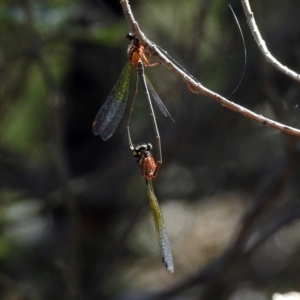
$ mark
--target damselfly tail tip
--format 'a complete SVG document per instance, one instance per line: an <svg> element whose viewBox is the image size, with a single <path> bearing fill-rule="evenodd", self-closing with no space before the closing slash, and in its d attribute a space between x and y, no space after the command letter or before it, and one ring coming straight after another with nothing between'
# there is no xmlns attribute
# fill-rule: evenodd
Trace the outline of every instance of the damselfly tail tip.
<svg viewBox="0 0 300 300"><path fill-rule="evenodd" d="M170 273L174 273L174 268L173 264L171 264L167 262L163 259L163 262L166 268Z"/></svg>
<svg viewBox="0 0 300 300"><path fill-rule="evenodd" d="M163 254L162 260L166 268L170 273L174 273L174 268L173 261L171 253L170 252L168 256L164 255Z"/></svg>

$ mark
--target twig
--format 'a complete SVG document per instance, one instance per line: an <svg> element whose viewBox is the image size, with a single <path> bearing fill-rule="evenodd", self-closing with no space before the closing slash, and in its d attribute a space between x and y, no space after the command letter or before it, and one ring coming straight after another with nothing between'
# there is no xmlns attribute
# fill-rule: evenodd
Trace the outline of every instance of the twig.
<svg viewBox="0 0 300 300"><path fill-rule="evenodd" d="M282 64L272 55L268 49L264 40L263 40L259 30L256 24L253 12L252 13L251 8L248 0L241 0L241 4L242 4L247 21L248 24L254 38L260 50L268 63L269 63L278 70L286 75L290 77L298 82L300 82L300 75L290 69Z"/></svg>
<svg viewBox="0 0 300 300"><path fill-rule="evenodd" d="M269 127L279 130L286 134L295 136L300 137L300 130L275 121L265 117L257 114L237 104L230 101L218 94L204 87L200 82L173 63L154 43L150 41L140 29L132 13L128 0L120 0L121 5L123 9L124 14L129 24L131 30L150 51L156 55L161 62L163 64L186 83L191 91L196 93L200 93L227 108L244 116Z"/></svg>

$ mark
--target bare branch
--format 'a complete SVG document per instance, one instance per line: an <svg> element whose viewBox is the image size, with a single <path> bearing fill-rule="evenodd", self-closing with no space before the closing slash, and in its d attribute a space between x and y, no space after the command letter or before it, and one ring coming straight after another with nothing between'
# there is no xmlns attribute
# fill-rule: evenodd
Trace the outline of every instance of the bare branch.
<svg viewBox="0 0 300 300"><path fill-rule="evenodd" d="M136 35L145 46L158 57L162 64L163 64L186 83L191 91L195 93L199 93L205 96L227 108L232 110L244 116L262 124L281 131L286 134L295 136L300 137L300 130L275 121L265 117L257 114L235 103L230 101L218 94L204 87L200 82L173 63L155 44L148 39L140 29L132 13L128 0L120 0L121 5L123 9L124 14L128 22L132 32Z"/></svg>
<svg viewBox="0 0 300 300"><path fill-rule="evenodd" d="M272 55L268 49L264 40L263 40L259 30L256 24L253 12L252 13L251 8L248 0L241 0L241 3L243 7L245 15L247 19L247 22L254 38L258 46L266 60L269 63L278 70L286 75L290 77L298 82L300 82L300 75L290 69L282 64Z"/></svg>

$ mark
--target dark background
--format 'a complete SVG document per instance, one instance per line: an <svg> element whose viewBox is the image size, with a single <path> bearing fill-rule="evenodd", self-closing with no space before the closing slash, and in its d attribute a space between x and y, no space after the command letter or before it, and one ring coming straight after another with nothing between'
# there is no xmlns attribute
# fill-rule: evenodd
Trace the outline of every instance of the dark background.
<svg viewBox="0 0 300 300"><path fill-rule="evenodd" d="M124 117L112 138L105 142L92 134L92 123L99 109L113 87L127 59L126 53L128 41L124 38L129 29L117 0L64 1L2 1L0 12L0 299L147 299L231 299L271 299L273 294L299 290L300 260L300 208L299 201L300 179L300 149L298 140L245 118L198 94L191 93L185 84L163 66L147 68L146 72L175 121L166 118L155 108L162 141L163 164L153 185L164 214L174 258L175 274L168 274L161 262L144 183L137 165L128 148ZM239 87L230 100L274 120L299 128L299 84L277 71L265 61L253 39L239 1L207 0L132 0L131 5L137 21L148 38L164 49L207 88L228 97L239 83L244 67L244 48L240 33L228 5L232 5L243 32L247 51L245 75ZM300 68L300 2L292 0L280 1L250 1L258 25L270 51L279 61L297 72ZM150 142L155 145L153 129L146 102L140 94L131 123L133 143ZM132 72L130 93L134 90L135 72Z"/></svg>

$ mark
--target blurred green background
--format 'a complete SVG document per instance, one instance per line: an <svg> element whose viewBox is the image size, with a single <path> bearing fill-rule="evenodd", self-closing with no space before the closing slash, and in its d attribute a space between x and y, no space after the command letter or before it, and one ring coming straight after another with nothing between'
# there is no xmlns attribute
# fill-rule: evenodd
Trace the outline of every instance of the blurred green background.
<svg viewBox="0 0 300 300"><path fill-rule="evenodd" d="M53 1L31 0L2 0L0 7L0 297L5 300L52 299L176 299L271 299L273 294L299 290L300 260L300 201L300 141L243 117L198 94L191 93L185 84L162 65L145 70L175 121L166 118L154 107L161 136L164 162L154 183L155 192L163 211L173 253L175 274L168 274L161 261L144 183L134 157L128 149L124 117L112 138L105 142L92 134L92 123L99 109L113 87L127 59L127 41L124 37L129 30L118 0ZM300 129L299 85L267 64L254 41L246 22L240 1L208 0L131 0L132 9L140 27L147 37L165 50L206 87L228 98L238 83L244 70L244 48L240 33L228 5L232 6L244 34L247 52L245 75L239 87L229 99L262 115ZM251 5L263 37L273 55L285 65L296 71L300 69L300 2L292 0L280 1L253 1ZM155 146L155 139L146 101L139 94L131 124L133 143L150 142ZM132 73L130 93L134 92L135 72Z"/></svg>

